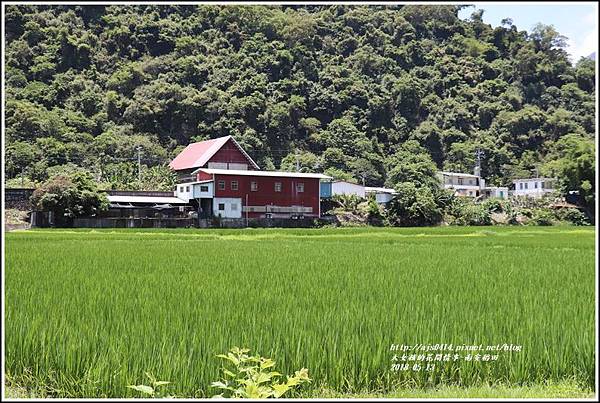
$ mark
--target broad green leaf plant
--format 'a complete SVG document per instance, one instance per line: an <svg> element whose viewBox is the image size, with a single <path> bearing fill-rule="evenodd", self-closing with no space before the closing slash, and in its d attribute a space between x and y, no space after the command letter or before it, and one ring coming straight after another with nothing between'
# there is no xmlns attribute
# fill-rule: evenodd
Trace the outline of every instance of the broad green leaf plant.
<svg viewBox="0 0 600 403"><path fill-rule="evenodd" d="M131 389L135 390L141 393L142 397L170 397L165 395L164 387L172 382L166 381L160 381L155 378L151 373L147 372L145 374L149 379L152 386L144 385L128 385L127 387Z"/></svg>
<svg viewBox="0 0 600 403"><path fill-rule="evenodd" d="M252 356L248 355L250 349L234 347L226 354L216 355L229 365L230 369L223 367L223 379L212 383L211 386L222 390L222 394L212 396L216 398L278 398L295 390L303 384L311 381L308 375L308 369L303 368L295 372L294 376L286 376L287 380L283 382L281 373L274 371L275 361L269 358L265 358L258 355Z"/></svg>

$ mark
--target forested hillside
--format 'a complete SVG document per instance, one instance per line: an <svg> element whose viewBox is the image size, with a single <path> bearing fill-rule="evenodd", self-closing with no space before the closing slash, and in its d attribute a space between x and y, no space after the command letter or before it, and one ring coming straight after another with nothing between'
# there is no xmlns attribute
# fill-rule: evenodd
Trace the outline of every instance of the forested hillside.
<svg viewBox="0 0 600 403"><path fill-rule="evenodd" d="M507 19L496 29L482 22L482 11L475 11L469 21L459 20L457 6L307 6L303 7L223 6L8 6L6 10L6 174L15 183L43 180L54 173L76 169L90 170L100 182L111 188L169 187L168 161L190 142L232 134L263 169L295 170L297 159L304 171L324 171L371 185L425 182L436 169L472 172L477 147L483 151L482 172L491 184L506 185L515 177L546 174L559 177L564 190L580 190L590 198L594 191L595 74L593 61L584 58L572 66L564 49L565 39L550 26L538 25L528 33ZM137 182L137 147L141 147L142 185Z"/></svg>

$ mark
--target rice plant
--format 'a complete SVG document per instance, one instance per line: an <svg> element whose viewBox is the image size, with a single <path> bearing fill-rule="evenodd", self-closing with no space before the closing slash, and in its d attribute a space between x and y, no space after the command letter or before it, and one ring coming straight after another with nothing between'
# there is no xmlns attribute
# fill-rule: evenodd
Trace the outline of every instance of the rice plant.
<svg viewBox="0 0 600 403"><path fill-rule="evenodd" d="M143 384L145 372L170 381L169 393L177 396L208 397L215 393L209 384L219 377L220 364L214 356L235 346L248 346L255 353L276 359L279 371L288 374L301 367L309 368L313 382L303 387L304 393L326 388L342 393L369 390L385 391L400 386L475 386L497 382L516 385L571 379L589 387L594 384L594 230L569 227L533 228L359 228L304 230L261 229L227 230L39 230L7 233L5 249L5 351L6 373L14 383L61 397L131 397L139 394L126 386ZM494 362L440 361L429 371L393 371L391 344L422 345L440 343L459 345L495 345L504 343L523 346L521 352L503 352Z"/></svg>

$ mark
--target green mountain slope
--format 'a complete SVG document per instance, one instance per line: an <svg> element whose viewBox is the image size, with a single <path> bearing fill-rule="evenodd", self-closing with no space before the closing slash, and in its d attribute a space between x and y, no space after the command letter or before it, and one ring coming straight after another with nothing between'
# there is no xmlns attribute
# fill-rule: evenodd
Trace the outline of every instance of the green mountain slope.
<svg viewBox="0 0 600 403"><path fill-rule="evenodd" d="M384 184L391 186L436 169L472 172L477 147L484 152L482 172L490 184L507 185L513 177L538 174L559 176L563 190L578 190L593 196L595 63L585 58L572 67L564 49L566 39L549 26L538 25L531 32L521 31L509 20L496 29L482 22L481 12L474 12L469 22L457 19L457 6L306 6L302 7L224 6L8 6L6 10L6 177L40 181L55 173L76 169L90 170L105 186L167 188L170 184L165 165L188 142L232 134L264 169L295 169L297 161L303 170L324 171L373 185ZM137 151L140 146L144 180L137 184Z"/></svg>

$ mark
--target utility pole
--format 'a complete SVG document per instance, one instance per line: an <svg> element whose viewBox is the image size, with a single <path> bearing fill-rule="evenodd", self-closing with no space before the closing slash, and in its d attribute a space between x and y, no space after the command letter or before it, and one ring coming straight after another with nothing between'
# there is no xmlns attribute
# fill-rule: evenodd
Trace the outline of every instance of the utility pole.
<svg viewBox="0 0 600 403"><path fill-rule="evenodd" d="M478 147L475 153L476 159L476 163L474 175L479 176L481 175L481 157L484 156L484 152Z"/></svg>
<svg viewBox="0 0 600 403"><path fill-rule="evenodd" d="M142 150L141 146L137 146L136 151L137 149L138 167L138 182L141 189L141 150Z"/></svg>
<svg viewBox="0 0 600 403"><path fill-rule="evenodd" d="M245 213L246 223L246 227L248 227L248 215L249 211L248 204L248 194L246 194L245 197L246 210Z"/></svg>

